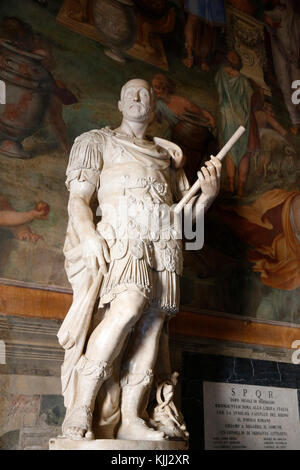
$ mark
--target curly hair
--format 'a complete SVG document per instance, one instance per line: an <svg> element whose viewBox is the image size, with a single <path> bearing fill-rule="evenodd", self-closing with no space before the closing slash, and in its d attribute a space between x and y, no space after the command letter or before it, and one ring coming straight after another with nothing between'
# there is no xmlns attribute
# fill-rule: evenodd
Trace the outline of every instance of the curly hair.
<svg viewBox="0 0 300 470"><path fill-rule="evenodd" d="M174 81L161 73L158 73L153 77L152 82L153 84L153 80L156 80L158 83L166 88L169 94L174 94L176 90L176 85Z"/></svg>
<svg viewBox="0 0 300 470"><path fill-rule="evenodd" d="M242 69L243 65L242 59L241 57L234 49L227 51L226 57L225 58L223 62L224 65L228 65L232 67L234 69L239 71Z"/></svg>

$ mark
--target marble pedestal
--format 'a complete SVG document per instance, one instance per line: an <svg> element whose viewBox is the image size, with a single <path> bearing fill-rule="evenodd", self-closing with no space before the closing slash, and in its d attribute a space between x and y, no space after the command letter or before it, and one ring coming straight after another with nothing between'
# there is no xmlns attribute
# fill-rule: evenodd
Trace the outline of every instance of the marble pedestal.
<svg viewBox="0 0 300 470"><path fill-rule="evenodd" d="M57 437L49 440L49 450L125 450L171 450L169 451L178 450L188 450L188 441L165 440L161 441L133 440L104 439L90 440L75 440Z"/></svg>

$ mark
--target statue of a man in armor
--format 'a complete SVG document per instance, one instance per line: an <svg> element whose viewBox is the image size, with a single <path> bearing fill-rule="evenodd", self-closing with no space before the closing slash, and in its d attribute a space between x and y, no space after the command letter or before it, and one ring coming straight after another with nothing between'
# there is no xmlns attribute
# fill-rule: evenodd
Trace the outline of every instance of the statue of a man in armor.
<svg viewBox="0 0 300 470"><path fill-rule="evenodd" d="M179 281L182 270L182 243L174 225L149 223L159 219L165 208L169 208L189 190L189 184L183 169L184 158L178 146L164 139L147 137L146 132L154 106L153 92L147 81L133 78L123 86L118 107L123 116L121 124L116 130L108 127L84 133L75 140L69 159L66 184L70 194L68 209L69 221L64 251L66 259L66 270L74 292L73 303L58 334L60 343L65 349L65 358L62 368L62 387L67 410L63 428L63 436L75 439L111 438L139 440L186 439L188 435L181 414L176 408L172 399L177 374L172 374L169 357L167 322L179 309ZM219 191L221 162L213 156L201 170L202 177L201 194L197 199L207 209ZM93 192L97 192L101 221L95 225L90 204ZM153 409L149 411L150 393L154 378L161 399Z"/></svg>

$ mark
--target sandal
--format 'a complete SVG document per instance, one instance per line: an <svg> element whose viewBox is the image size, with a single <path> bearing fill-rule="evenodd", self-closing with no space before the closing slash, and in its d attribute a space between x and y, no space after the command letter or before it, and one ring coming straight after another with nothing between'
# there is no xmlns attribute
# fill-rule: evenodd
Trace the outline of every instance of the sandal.
<svg viewBox="0 0 300 470"><path fill-rule="evenodd" d="M92 431L92 424L93 416L92 412L90 408L86 406L82 406L73 408L66 416L62 426L63 437L72 439L79 440L85 439L90 440L94 439L94 435ZM78 433L69 431L73 428L79 428L83 434Z"/></svg>

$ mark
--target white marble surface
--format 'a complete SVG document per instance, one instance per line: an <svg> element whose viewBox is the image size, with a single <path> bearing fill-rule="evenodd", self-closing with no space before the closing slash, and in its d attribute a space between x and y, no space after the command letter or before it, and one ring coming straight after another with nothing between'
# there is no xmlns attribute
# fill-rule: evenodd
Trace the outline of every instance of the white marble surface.
<svg viewBox="0 0 300 470"><path fill-rule="evenodd" d="M63 426L63 437L79 439L117 438L134 441L160 441L165 445L165 438L189 439L182 414L176 408L173 399L178 373L172 373L169 357L167 322L179 309L179 277L182 273L182 248L181 237L176 230L176 224L167 218L167 223L162 215L188 192L189 184L183 170L184 158L181 149L173 143L161 138L148 138L145 134L154 109L154 95L149 83L141 79L132 79L123 86L118 106L123 120L117 129L105 128L87 132L76 139L70 154L66 183L70 193L68 208L69 220L64 251L66 258L66 271L74 292L73 303L58 333L59 341L66 351L62 372L62 386L67 413ZM207 208L217 195L220 185L221 163L215 156L202 168L199 201ZM102 220L95 227L90 201L96 191ZM151 387L156 389L157 404L151 410L147 409ZM99 304L102 313L98 323L91 328L94 306ZM94 409L97 413L98 429L93 421Z"/></svg>
<svg viewBox="0 0 300 470"><path fill-rule="evenodd" d="M188 450L188 441L148 441L150 440L145 441L141 440L137 441L129 440L107 439L91 440L93 441L83 440L75 440L59 438L49 440L49 449L52 450L171 450Z"/></svg>

